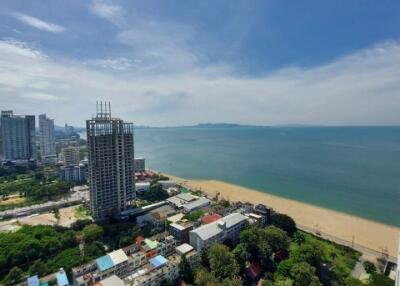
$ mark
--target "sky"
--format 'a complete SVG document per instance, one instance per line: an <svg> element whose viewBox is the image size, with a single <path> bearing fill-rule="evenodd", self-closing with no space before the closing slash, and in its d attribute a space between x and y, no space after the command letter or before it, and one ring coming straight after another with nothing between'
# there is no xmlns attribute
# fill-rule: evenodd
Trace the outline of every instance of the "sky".
<svg viewBox="0 0 400 286"><path fill-rule="evenodd" d="M301 124L324 125L400 125L400 1L339 0L291 1L271 0L237 1L167 1L57 0L40 1L2 0L0 7L0 110L12 109L17 114L47 114L59 125L70 124L81 127L96 111L96 101L110 101L113 115L138 125L155 126L168 126L223 122L262 125Z"/></svg>

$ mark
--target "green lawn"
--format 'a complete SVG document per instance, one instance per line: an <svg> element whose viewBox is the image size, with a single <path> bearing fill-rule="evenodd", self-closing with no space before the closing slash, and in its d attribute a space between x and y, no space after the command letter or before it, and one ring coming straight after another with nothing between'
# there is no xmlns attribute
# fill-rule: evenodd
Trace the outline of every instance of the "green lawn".
<svg viewBox="0 0 400 286"><path fill-rule="evenodd" d="M299 231L304 235L305 241L313 242L319 244L323 250L323 262L328 264L335 275L339 277L345 277L349 276L354 267L356 263L359 259L361 255L361 253L352 249L348 247L344 246L325 240L319 238L311 234ZM290 252L292 253L295 249L299 247L295 242L292 242L290 246Z"/></svg>

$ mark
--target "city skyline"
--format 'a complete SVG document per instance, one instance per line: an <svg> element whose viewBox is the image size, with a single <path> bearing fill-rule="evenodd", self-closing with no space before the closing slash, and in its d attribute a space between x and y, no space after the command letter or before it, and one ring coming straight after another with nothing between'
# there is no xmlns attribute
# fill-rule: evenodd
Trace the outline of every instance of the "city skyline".
<svg viewBox="0 0 400 286"><path fill-rule="evenodd" d="M399 21L400 4L393 0L384 3L337 1L329 3L316 1L286 5L278 1L228 2L177 3L158 1L147 1L132 3L99 0L84 2L63 2L45 1L36 3L13 1L4 1L0 10L0 100L7 103L6 109L18 110L20 114L36 114L47 113L60 127L66 122L75 126L83 126L88 110L96 100L112 101L115 110L119 115L140 125L161 126L188 125L206 122L226 122L261 125L298 124L343 125L400 125L400 86L400 66Z"/></svg>

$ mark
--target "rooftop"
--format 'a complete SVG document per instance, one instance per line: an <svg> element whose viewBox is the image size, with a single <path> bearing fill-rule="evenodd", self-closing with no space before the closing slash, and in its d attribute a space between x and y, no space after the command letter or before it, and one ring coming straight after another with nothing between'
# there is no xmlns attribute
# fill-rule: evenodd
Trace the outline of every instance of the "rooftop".
<svg viewBox="0 0 400 286"><path fill-rule="evenodd" d="M183 255L187 253L188 253L194 249L192 246L186 243L182 244L177 247L176 246L176 250L179 254Z"/></svg>
<svg viewBox="0 0 400 286"><path fill-rule="evenodd" d="M96 263L98 268L100 271L104 271L114 266L113 262L110 257L111 256L106 255L96 259Z"/></svg>
<svg viewBox="0 0 400 286"><path fill-rule="evenodd" d="M113 275L100 281L100 284L103 286L123 286L125 285L123 281L118 277L115 275Z"/></svg>
<svg viewBox="0 0 400 286"><path fill-rule="evenodd" d="M68 278L67 277L65 271L61 270L56 274L57 284L59 286L68 286L69 284Z"/></svg>
<svg viewBox="0 0 400 286"><path fill-rule="evenodd" d="M146 238L144 241L144 242L150 249L154 249L158 247L158 243L157 241L153 241L149 239Z"/></svg>
<svg viewBox="0 0 400 286"><path fill-rule="evenodd" d="M204 197L200 197L200 198L194 201L188 203L183 206L186 211L190 211L199 208L209 205L211 201L208 199Z"/></svg>
<svg viewBox="0 0 400 286"><path fill-rule="evenodd" d="M30 286L39 286L40 284L39 280L38 275L34 275L36 276L29 277L27 280L27 285Z"/></svg>
<svg viewBox="0 0 400 286"><path fill-rule="evenodd" d="M208 224L216 221L222 218L220 215L216 214L208 214L210 215L206 215L201 218L202 223L204 224Z"/></svg>
<svg viewBox="0 0 400 286"><path fill-rule="evenodd" d="M220 226L218 226L224 224L226 228L230 228L236 225L237 224L247 220L247 218L241 214L239 213L232 213L218 220L208 224L202 226L190 232L193 232L197 234L202 240L206 240L210 238L219 234L222 230Z"/></svg>
<svg viewBox="0 0 400 286"><path fill-rule="evenodd" d="M118 250L112 252L108 254L114 266L115 265L116 265L124 262L128 260L128 258L125 253L122 249L118 249Z"/></svg>
<svg viewBox="0 0 400 286"><path fill-rule="evenodd" d="M160 267L164 265L169 261L166 258L161 255L157 255L157 256L149 260L150 265L155 268L156 268Z"/></svg>

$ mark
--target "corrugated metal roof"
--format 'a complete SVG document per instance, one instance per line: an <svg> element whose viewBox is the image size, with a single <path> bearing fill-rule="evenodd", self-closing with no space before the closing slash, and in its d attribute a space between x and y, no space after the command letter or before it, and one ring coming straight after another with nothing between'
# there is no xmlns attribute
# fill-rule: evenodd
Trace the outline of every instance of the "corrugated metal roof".
<svg viewBox="0 0 400 286"><path fill-rule="evenodd" d="M196 200L186 204L183 206L185 210L185 211L189 212L198 208L204 207L210 204L211 201L209 199L202 197L200 197L200 198Z"/></svg>
<svg viewBox="0 0 400 286"><path fill-rule="evenodd" d="M115 265L119 264L128 260L128 258L125 253L122 249L118 249L118 250L112 252L107 255L111 258L111 259L114 265Z"/></svg>
<svg viewBox="0 0 400 286"><path fill-rule="evenodd" d="M185 243L183 244L182 244L177 247L176 246L176 250L178 253L185 254L193 250L194 248L190 245L186 243Z"/></svg>
<svg viewBox="0 0 400 286"><path fill-rule="evenodd" d="M63 271L61 271L56 274L57 284L59 286L68 286L69 284L69 282L65 272Z"/></svg>
<svg viewBox="0 0 400 286"><path fill-rule="evenodd" d="M169 261L166 258L161 255L157 255L157 256L149 260L149 263L155 268L157 268L166 264Z"/></svg>
<svg viewBox="0 0 400 286"><path fill-rule="evenodd" d="M29 277L27 280L27 282L28 286L39 286L40 284L39 280L38 275L34 275L36 276Z"/></svg>
<svg viewBox="0 0 400 286"><path fill-rule="evenodd" d="M113 262L109 256L107 255L101 257L96 259L96 263L98 268L100 271L104 271L114 266Z"/></svg>
<svg viewBox="0 0 400 286"><path fill-rule="evenodd" d="M222 218L222 219L226 224L226 228L229 228L237 224L247 220L247 218L243 215L239 213L232 213Z"/></svg>
<svg viewBox="0 0 400 286"><path fill-rule="evenodd" d="M237 224L247 220L247 218L241 214L239 213L233 213L231 214L226 216L216 221L202 226L192 231L196 233L202 240L206 240L210 238L219 234L222 230L219 226L219 224L225 224L225 228L229 229Z"/></svg>
<svg viewBox="0 0 400 286"><path fill-rule="evenodd" d="M153 241L149 239L146 238L144 241L147 246L151 249L154 249L158 247L158 243L157 241Z"/></svg>
<svg viewBox="0 0 400 286"><path fill-rule="evenodd" d="M125 285L123 281L118 277L115 275L113 275L100 281L100 284L103 286L123 286Z"/></svg>
<svg viewBox="0 0 400 286"><path fill-rule="evenodd" d="M217 221L206 225L204 225L190 232L193 232L197 234L202 240L206 240L212 237L217 235L222 232L222 230L218 225Z"/></svg>

